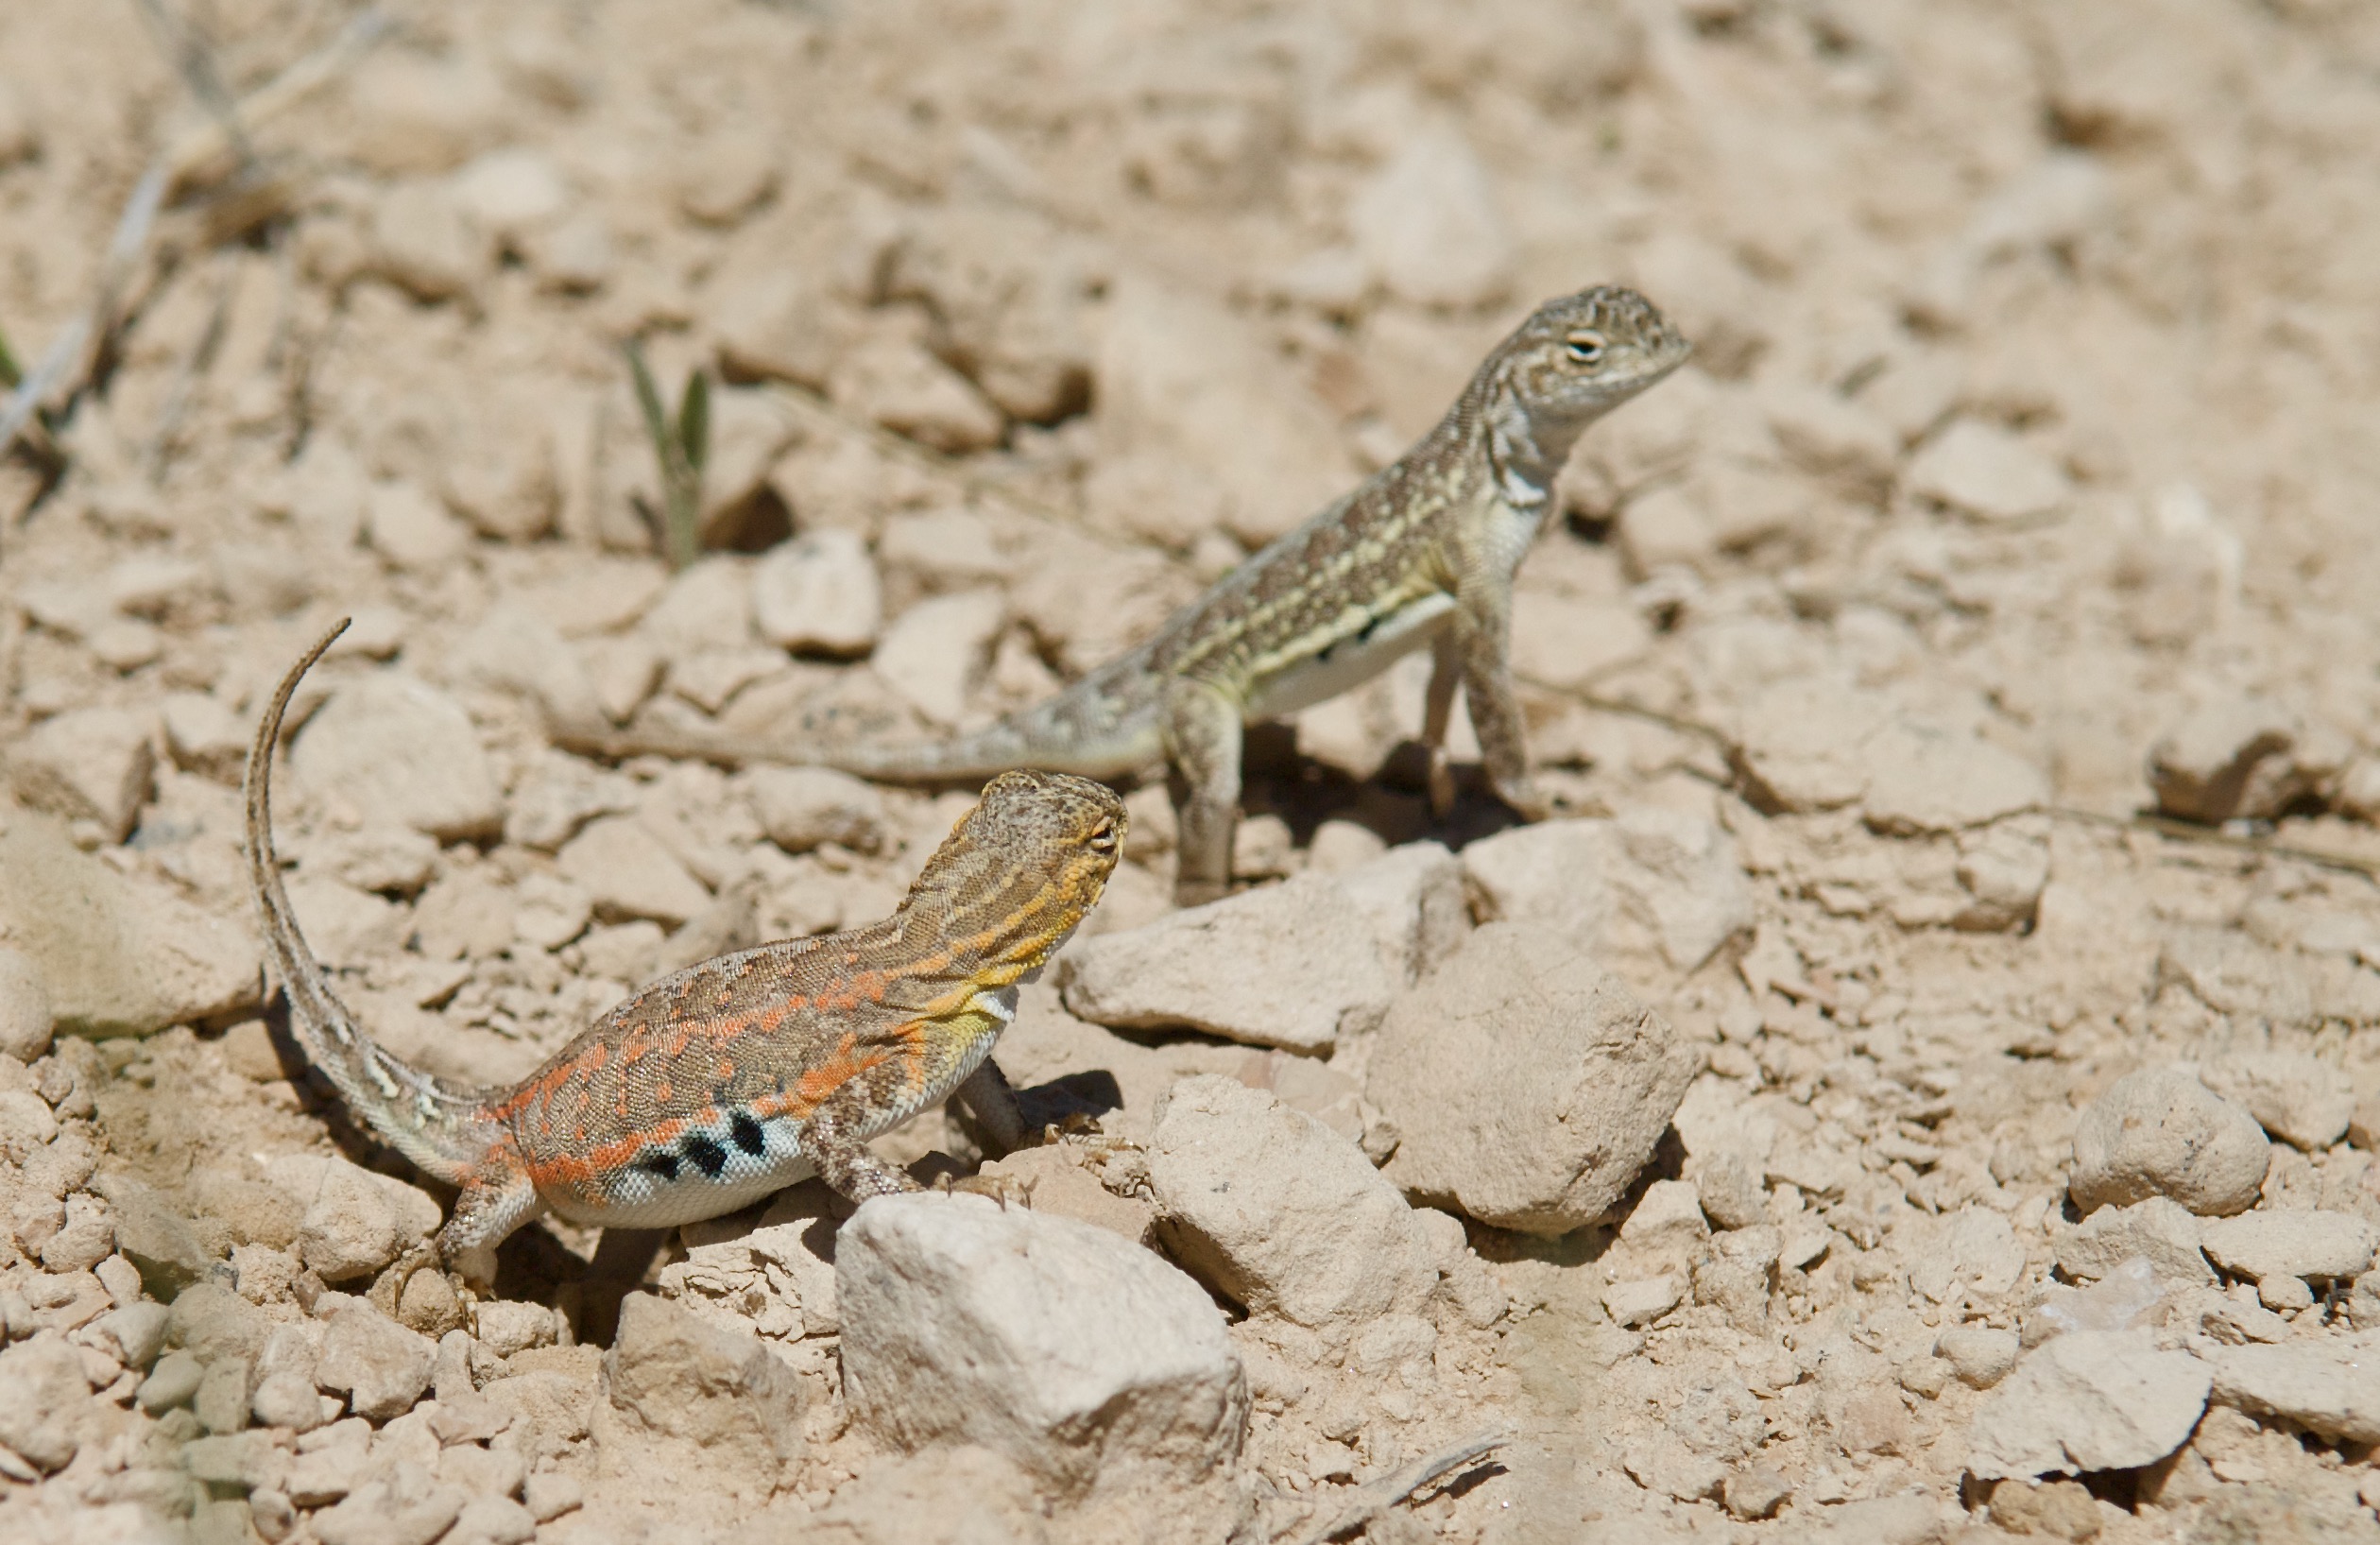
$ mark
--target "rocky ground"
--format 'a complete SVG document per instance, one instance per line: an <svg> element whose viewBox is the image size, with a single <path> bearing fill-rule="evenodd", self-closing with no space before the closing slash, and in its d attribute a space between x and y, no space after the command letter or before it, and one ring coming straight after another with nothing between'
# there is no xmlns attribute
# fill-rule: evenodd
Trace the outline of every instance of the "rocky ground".
<svg viewBox="0 0 2380 1545"><path fill-rule="evenodd" d="M12 1540L550 1541L1595 1540L2379 1540L2379 832L2380 14L2351 0L1671 0L1119 7L535 0L515 4L17 0L0 10L0 335L26 372L105 294L104 350L73 347L0 486L0 1532ZM1413 783L1417 665L1254 739L1235 898L1176 915L1164 791L1144 787L1110 897L1002 1042L1009 1074L1100 1111L1102 1130L1002 1160L1033 1206L935 1194L851 1210L816 1186L665 1238L535 1226L506 1245L492 1303L393 1267L447 1202L347 1124L264 1002L235 789L262 695L330 619L357 619L299 702L281 818L298 909L351 1004L401 1054L459 1079L507 1081L669 965L882 916L967 797L880 790L825 774L564 755L542 728L560 715L804 736L934 734L1046 695L1410 442L1534 300L1608 279L1640 285L1699 342L1696 364L1589 436L1516 598L1515 653L1555 821L1519 828L1476 787L1438 824ZM664 496L620 350L635 338L668 393L713 372L699 562L673 572L656 532ZM981 1160L965 1128L930 1114L882 1145L928 1178Z"/></svg>

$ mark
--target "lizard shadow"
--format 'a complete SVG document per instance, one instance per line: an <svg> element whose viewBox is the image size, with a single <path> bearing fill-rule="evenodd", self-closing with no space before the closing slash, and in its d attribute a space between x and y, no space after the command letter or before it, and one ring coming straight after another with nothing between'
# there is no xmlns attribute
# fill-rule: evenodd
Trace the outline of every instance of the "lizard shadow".
<svg viewBox="0 0 2380 1545"><path fill-rule="evenodd" d="M1373 776L1360 780L1345 770L1298 752L1293 725L1269 722L1249 727L1243 759L1242 810L1246 815L1272 815L1286 823L1297 847L1310 848L1317 830L1327 821L1345 821L1367 829L1391 848L1429 838L1458 851L1469 843L1526 822L1496 797L1478 764L1454 764L1455 803L1443 818L1432 815L1427 794L1430 753L1423 742L1408 739L1395 747Z"/></svg>

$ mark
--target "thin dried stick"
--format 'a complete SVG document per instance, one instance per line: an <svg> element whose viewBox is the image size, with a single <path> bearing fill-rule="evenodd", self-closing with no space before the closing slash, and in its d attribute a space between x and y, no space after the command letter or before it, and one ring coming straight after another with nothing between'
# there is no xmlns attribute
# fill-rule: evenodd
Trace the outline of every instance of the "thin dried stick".
<svg viewBox="0 0 2380 1545"><path fill-rule="evenodd" d="M1332 1522L1304 1536L1301 1545L1326 1545L1349 1537L1443 1476L1509 1443L1511 1434L1499 1432L1482 1434L1415 1461L1383 1478L1364 1484Z"/></svg>
<svg viewBox="0 0 2380 1545"><path fill-rule="evenodd" d="M12 393L0 400L0 449L11 444L52 393L79 391L113 329L124 286L147 248L167 192L234 145L237 138L331 82L387 29L387 18L375 9L356 18L330 44L296 63L233 107L226 121L212 121L187 134L151 163L130 195L117 223L92 305L68 323Z"/></svg>

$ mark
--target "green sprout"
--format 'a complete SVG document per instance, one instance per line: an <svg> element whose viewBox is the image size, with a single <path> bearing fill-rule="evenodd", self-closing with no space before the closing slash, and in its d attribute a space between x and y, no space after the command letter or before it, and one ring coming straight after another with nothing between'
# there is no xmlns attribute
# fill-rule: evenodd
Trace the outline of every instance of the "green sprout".
<svg viewBox="0 0 2380 1545"><path fill-rule="evenodd" d="M10 351L4 332L0 332L0 390L12 390L22 382L22 370Z"/></svg>
<svg viewBox="0 0 2380 1545"><path fill-rule="evenodd" d="M649 438L654 447L661 485L663 534L667 556L674 569L682 571L693 564L698 555L703 476L709 447L709 391L707 372L698 368L690 374L673 421L638 342L630 340L624 348Z"/></svg>

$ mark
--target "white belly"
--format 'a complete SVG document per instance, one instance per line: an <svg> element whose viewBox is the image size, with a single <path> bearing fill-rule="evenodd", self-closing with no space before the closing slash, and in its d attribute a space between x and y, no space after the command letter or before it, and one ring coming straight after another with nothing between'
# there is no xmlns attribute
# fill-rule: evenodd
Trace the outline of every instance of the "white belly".
<svg viewBox="0 0 2380 1545"><path fill-rule="evenodd" d="M1323 654L1310 656L1259 681L1247 712L1251 718L1284 716L1333 697L1376 676L1397 659L1430 641L1450 620L1457 605L1453 595L1435 591L1376 624L1367 638L1348 638Z"/></svg>

